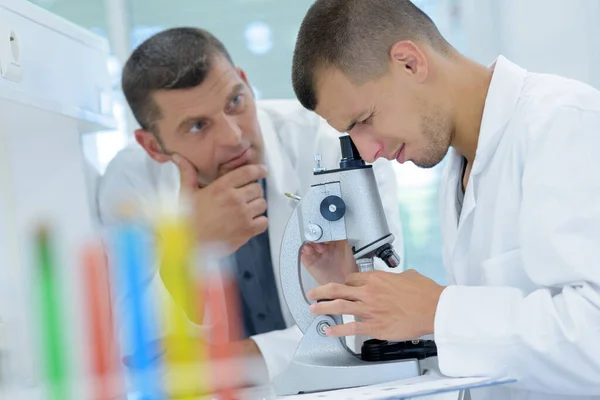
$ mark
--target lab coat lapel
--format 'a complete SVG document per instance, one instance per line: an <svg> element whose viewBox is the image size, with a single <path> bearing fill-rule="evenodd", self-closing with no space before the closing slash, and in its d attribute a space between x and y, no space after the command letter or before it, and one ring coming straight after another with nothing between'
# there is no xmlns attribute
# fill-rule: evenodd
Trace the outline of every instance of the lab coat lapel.
<svg viewBox="0 0 600 400"><path fill-rule="evenodd" d="M487 95L481 124L476 156L471 173L471 177L477 177L493 157L507 125L513 116L522 90L527 71L517 65L512 63L502 56L499 56L493 66L494 70L494 74Z"/></svg>
<svg viewBox="0 0 600 400"><path fill-rule="evenodd" d="M281 288L279 264L281 243L287 223L296 205L294 201L285 196L285 192L298 194L300 186L296 173L288 157L285 157L285 151L281 144L274 125L266 112L259 110L258 115L265 148L265 162L268 168L267 185L267 198L268 206L270 250L274 269L280 304L286 304ZM294 323L287 307L283 307L285 320L288 326Z"/></svg>
<svg viewBox="0 0 600 400"><path fill-rule="evenodd" d="M477 192L480 175L494 155L506 127L514 113L526 74L525 70L510 62L500 55L494 65L494 73L486 99L475 158L465 192L462 209L457 228L454 246L450 251L452 262L452 276L459 283L468 284L475 275L470 274L468 259L471 243L471 236L474 214L477 204ZM452 197L446 199L447 205L454 205L456 200L456 192L461 169L460 162L454 161L460 166L452 165L453 169L448 169L454 178L449 177L449 194L453 193ZM455 209L454 212L446 215L456 215ZM451 212L447 208L445 212Z"/></svg>
<svg viewBox="0 0 600 400"><path fill-rule="evenodd" d="M458 184L461 166L461 162L462 156L451 147L447 156L446 165L443 172L442 180L443 184L440 191L441 206L444 217L442 221L443 239L443 252L445 261L449 261L454 251L457 236L459 215L457 214L456 204ZM454 274L451 268L447 268L448 282L450 284L454 283Z"/></svg>
<svg viewBox="0 0 600 400"><path fill-rule="evenodd" d="M474 182L477 178L471 175L464 194L463 203L455 238L455 244L451 253L452 255L453 265L459 267L453 269L452 274L453 279L459 283L469 283L466 279L469 274L468 263L468 257L470 249L472 222L474 212L476 208L476 199L474 189ZM462 169L459 164L457 175L455 182L454 196L451 200L454 205L456 201L456 193Z"/></svg>

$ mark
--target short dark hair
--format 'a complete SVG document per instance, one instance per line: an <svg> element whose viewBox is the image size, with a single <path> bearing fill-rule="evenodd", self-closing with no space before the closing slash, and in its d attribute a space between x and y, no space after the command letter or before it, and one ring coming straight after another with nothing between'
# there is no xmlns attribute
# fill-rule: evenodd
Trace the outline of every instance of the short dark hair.
<svg viewBox="0 0 600 400"><path fill-rule="evenodd" d="M315 90L317 74L320 70L331 67L338 69L355 82L362 83L382 75L388 69L389 53L394 43L403 40L425 43L446 54L451 48L430 18L409 0L317 0L310 8L301 25L298 35L293 58L292 81L296 96L305 108L313 111L317 106L318 101Z"/></svg>
<svg viewBox="0 0 600 400"><path fill-rule="evenodd" d="M152 95L159 90L167 90L191 88L199 85L203 82L210 71L215 56L222 56L233 65L232 58L220 41L206 30L188 27L180 27L166 30L154 35L142 43L130 56L124 67L122 75L122 88L126 99L137 121L143 129L158 134L155 125L156 121L161 118L161 110L153 100Z"/></svg>

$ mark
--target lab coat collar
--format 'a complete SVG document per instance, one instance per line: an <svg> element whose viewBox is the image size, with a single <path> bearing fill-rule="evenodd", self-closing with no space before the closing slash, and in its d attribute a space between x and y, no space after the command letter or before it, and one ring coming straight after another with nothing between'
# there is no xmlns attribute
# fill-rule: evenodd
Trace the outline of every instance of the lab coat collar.
<svg viewBox="0 0 600 400"><path fill-rule="evenodd" d="M278 238L282 238L289 219L296 205L294 201L286 197L284 193L289 192L295 194L299 194L300 183L289 158L285 157L285 152L281 144L281 140L272 119L268 113L258 107L257 114L263 140L265 155L264 162L268 170L266 181L269 222L268 232L270 244L270 250L280 302L282 305L286 304L281 285L279 264L281 243ZM283 306L283 316L287 326L291 326L294 322L288 308Z"/></svg>
<svg viewBox="0 0 600 400"><path fill-rule="evenodd" d="M277 197L285 198L285 203L289 205L292 210L295 203L285 197L284 192L297 193L300 185L296 175L289 172L293 171L293 166L289 158L284 157L285 153L281 144L281 139L278 134L275 126L269 114L258 107L257 114L262 136L264 149L264 162L268 169L267 184L268 199L273 199Z"/></svg>
<svg viewBox="0 0 600 400"><path fill-rule="evenodd" d="M469 249L457 244L470 242L466 237L469 233L468 227L477 204L476 188L479 173L484 170L487 164L492 158L503 135L505 128L514 114L526 75L526 71L512 63L500 55L491 67L494 71L486 99L480 130L476 155L464 196L462 210L459 218L456 208L456 197L461 177L462 157L455 149L450 149L447 160L448 164L444 172L444 185L442 196L446 218L444 225L446 251L451 258L451 265L457 265L463 262ZM449 281L454 282L457 271L449 268Z"/></svg>
<svg viewBox="0 0 600 400"><path fill-rule="evenodd" d="M493 155L505 129L513 115L523 86L527 71L506 59L506 58L500 55L490 67L494 70L485 103L484 110L479 135L476 155L471 173L471 176L475 176L483 170Z"/></svg>

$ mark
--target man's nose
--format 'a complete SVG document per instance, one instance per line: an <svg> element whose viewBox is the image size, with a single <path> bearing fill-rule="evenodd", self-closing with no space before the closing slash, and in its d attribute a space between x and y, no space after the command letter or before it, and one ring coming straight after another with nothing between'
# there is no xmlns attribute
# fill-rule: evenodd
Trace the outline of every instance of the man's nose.
<svg viewBox="0 0 600 400"><path fill-rule="evenodd" d="M382 155L382 151L383 149L380 143L373 138L369 137L370 136L359 134L361 135L353 135L352 139L358 150L361 156L366 162L371 163L373 162Z"/></svg>
<svg viewBox="0 0 600 400"><path fill-rule="evenodd" d="M237 119L233 116L224 116L222 133L220 131L219 140L222 145L229 146L234 146L238 145L241 141L242 137L242 131L239 126Z"/></svg>

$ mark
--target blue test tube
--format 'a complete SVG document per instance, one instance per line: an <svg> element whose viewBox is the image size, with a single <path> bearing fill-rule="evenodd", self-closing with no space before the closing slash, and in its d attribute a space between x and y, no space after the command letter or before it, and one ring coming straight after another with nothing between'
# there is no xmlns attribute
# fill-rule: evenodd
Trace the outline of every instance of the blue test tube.
<svg viewBox="0 0 600 400"><path fill-rule="evenodd" d="M114 233L113 240L116 262L115 266L118 276L120 290L125 290L124 302L121 306L125 308L129 317L127 321L121 321L132 345L132 354L128 355L128 366L131 372L133 388L139 400L163 400L159 376L157 352L158 347L156 342L152 342L150 333L152 326L151 311L143 301L144 292L150 281L145 273L150 267L149 263L148 250L145 245L143 228L132 223L125 223L117 228Z"/></svg>

